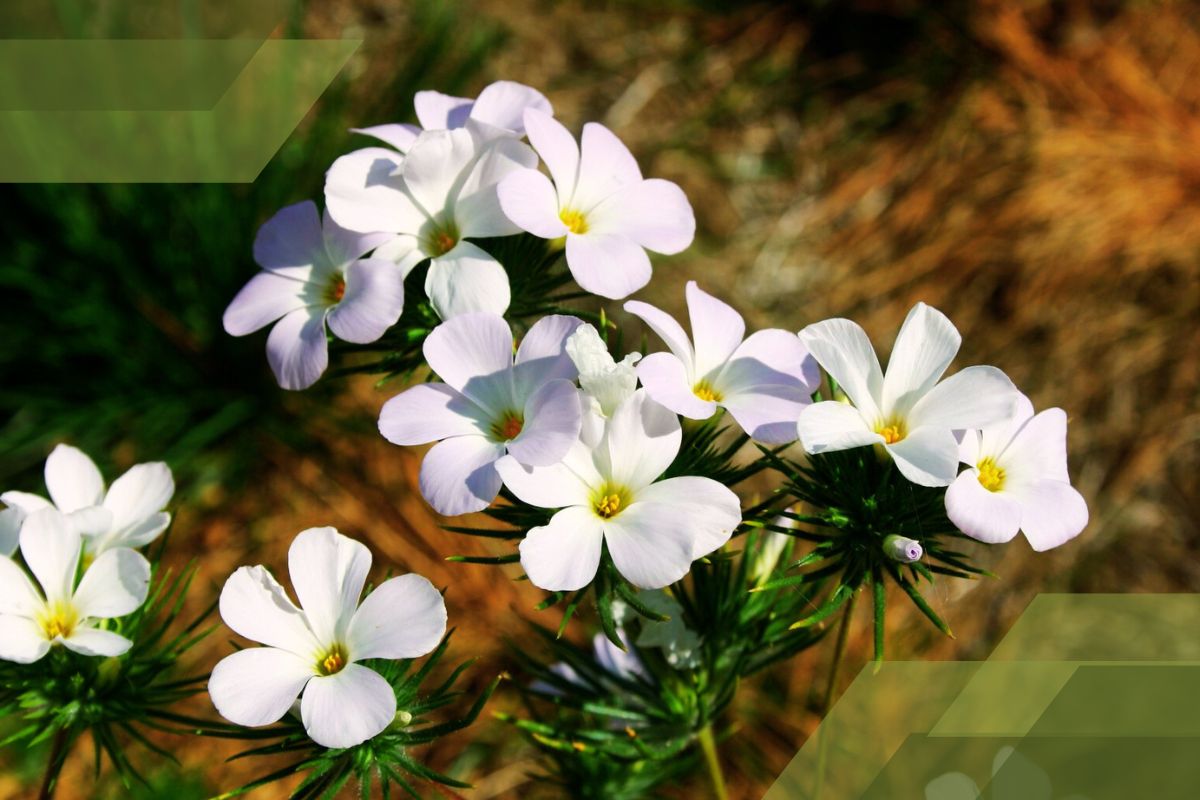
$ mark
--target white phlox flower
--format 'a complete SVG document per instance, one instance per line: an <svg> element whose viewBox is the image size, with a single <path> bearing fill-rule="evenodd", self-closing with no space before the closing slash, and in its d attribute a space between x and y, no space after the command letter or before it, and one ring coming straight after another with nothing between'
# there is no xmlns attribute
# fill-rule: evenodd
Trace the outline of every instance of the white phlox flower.
<svg viewBox="0 0 1200 800"><path fill-rule="evenodd" d="M60 510L47 507L28 514L20 530L20 553L41 590L11 558L0 555L0 659L22 663L36 662L56 644L86 656L119 656L131 648L132 641L102 626L104 620L123 617L136 611L146 599L151 568L144 556L129 548L106 549L89 565L76 585L82 546L81 536Z"/></svg>
<svg viewBox="0 0 1200 800"><path fill-rule="evenodd" d="M407 659L422 656L434 650L445 632L447 616L441 593L425 578L411 573L386 580L359 602L372 559L366 547L329 527L308 529L297 536L289 549L289 573L300 607L294 604L281 586L263 566L241 567L227 580L218 602L223 621L239 635L266 646L243 649L221 660L213 670L208 687L214 704L223 717L244 726L263 726L282 719L300 695L300 717L312 741L327 748L347 748L375 737L391 724L397 713L395 691L381 675L360 663L366 659Z"/></svg>

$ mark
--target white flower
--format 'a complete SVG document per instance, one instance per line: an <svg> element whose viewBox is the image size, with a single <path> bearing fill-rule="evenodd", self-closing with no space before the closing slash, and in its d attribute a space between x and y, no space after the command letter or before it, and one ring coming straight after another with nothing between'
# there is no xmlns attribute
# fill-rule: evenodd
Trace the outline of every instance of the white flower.
<svg viewBox="0 0 1200 800"><path fill-rule="evenodd" d="M19 541L20 530L25 517L25 512L14 506L0 511L0 556L10 556L16 551Z"/></svg>
<svg viewBox="0 0 1200 800"><path fill-rule="evenodd" d="M641 618L641 629L636 642L639 648L660 648L666 661L675 669L690 669L698 667L701 663L700 656L701 639L697 633L686 626L683 607L672 596L660 590L638 592L639 599L652 610L670 618L662 622Z"/></svg>
<svg viewBox="0 0 1200 800"><path fill-rule="evenodd" d="M442 596L427 579L411 573L384 581L358 604L372 559L366 547L328 527L305 530L296 537L289 550L289 573L302 609L293 604L280 584L261 566L239 568L226 582L218 602L223 621L239 635L267 646L242 650L222 659L213 670L208 689L218 712L234 723L249 726L267 725L282 718L301 694L300 715L309 737L320 746L345 749L380 734L396 718L396 696L385 678L359 662L370 658L405 659L426 655L436 647L445 632L447 616Z"/></svg>
<svg viewBox="0 0 1200 800"><path fill-rule="evenodd" d="M120 634L98 627L98 621L126 616L141 606L147 595L151 567L144 557L129 548L108 549L96 558L75 584L82 546L81 537L63 514L53 508L44 508L28 515L20 532L20 554L40 586L40 592L12 559L0 555L0 659L29 664L45 656L51 646L60 644L73 651L88 656L116 656L125 653L133 644Z"/></svg>
<svg viewBox="0 0 1200 800"><path fill-rule="evenodd" d="M581 412L578 391L572 382L577 372L564 351L564 342L580 323L575 317L556 315L543 318L532 327L514 353L513 333L503 317L483 312L459 316L440 324L424 341L424 354L428 365L445 383L422 383L388 400L381 411L378 429L388 441L402 446L438 441L422 461L419 483L423 497L442 515L455 515L479 511L490 505L501 488L501 479L493 464L506 453L523 464L543 466L559 462L580 434Z"/></svg>
<svg viewBox="0 0 1200 800"><path fill-rule="evenodd" d="M362 256L391 238L382 234L364 235L339 227L327 214L322 218L312 200L282 208L259 229L254 245L254 259L263 269L248 282L229 305L223 317L224 329L233 336L244 336L277 321L267 340L268 360L281 388L294 390L310 387L321 375L328 365L327 325L340 340L362 344L378 340L400 318L404 303L403 275L393 262Z"/></svg>
<svg viewBox="0 0 1200 800"><path fill-rule="evenodd" d="M519 138L524 135L523 114L526 108L534 108L549 114L553 113L550 103L541 93L530 87L510 81L497 81L484 88L477 99L463 98L428 90L417 92L413 99L419 125L403 124L388 124L351 130L376 138L393 146L401 153L407 153L422 131L468 127L480 134L492 138L503 136Z"/></svg>
<svg viewBox="0 0 1200 800"><path fill-rule="evenodd" d="M673 461L682 443L679 418L639 390L616 409L594 447L581 440L575 443L559 465L527 468L510 455L500 459L495 466L510 490L521 500L535 506L559 510L547 525L530 530L520 545L521 563L533 584L545 590L573 591L586 586L596 574L605 544L618 571L631 583L642 588L661 588L685 576L693 561L722 547L740 522L740 504L734 492L710 478L689 476L658 480Z"/></svg>
<svg viewBox="0 0 1200 800"><path fill-rule="evenodd" d="M499 198L505 214L523 230L546 239L566 238L566 260L573 277L584 290L611 299L622 299L646 285L652 273L646 249L665 254L679 253L691 244L695 230L694 212L677 184L658 179L644 180L632 153L605 127L593 122L584 126L580 147L567 129L549 115L532 108L524 111L525 128L530 141L548 168L554 184L532 165L506 176L499 186Z"/></svg>
<svg viewBox="0 0 1200 800"><path fill-rule="evenodd" d="M642 301L628 301L623 308L642 319L662 338L672 352L650 354L638 366L638 376L650 397L679 414L692 419L708 419L721 407L726 408L750 437L769 444L783 444L796 440L796 421L820 382L817 366L796 336L781 330L761 330L744 339L745 320L731 306L702 291L694 281L687 282L686 293L694 344L673 317Z"/></svg>
<svg viewBox="0 0 1200 800"><path fill-rule="evenodd" d="M808 326L798 335L816 359L837 383L853 405L831 400L806 406L797 423L801 441L807 453L816 454L878 444L888 451L901 473L913 483L926 486L949 486L958 473L958 443L953 432L986 427L1011 417L1018 392L1002 371L990 366L971 366L938 383L960 346L961 336L943 313L919 302L909 313L893 346L886 377L863 329L847 319L831 319Z"/></svg>
<svg viewBox="0 0 1200 800"><path fill-rule="evenodd" d="M593 638L593 660L605 672L614 677L624 681L647 678L646 669L640 658L633 650L623 630L618 629L618 634L626 649L622 649L615 644L602 632L595 634ZM591 683L568 664L560 662L548 666L548 671L567 683L586 689L591 689ZM548 681L538 679L530 684L530 689L535 692L552 697L562 697L566 694L561 688Z"/></svg>
<svg viewBox="0 0 1200 800"><path fill-rule="evenodd" d="M54 508L66 515L74 530L83 536L84 551L88 557L95 557L111 548L140 548L155 540L170 523L171 515L163 510L174 493L173 475L164 462L152 462L134 465L106 490L104 481L94 462L83 452L71 446L60 444L49 454L44 467L45 483L52 502L40 496L25 492L11 491L0 494L1 501L27 515L46 508Z"/></svg>
<svg viewBox="0 0 1200 800"><path fill-rule="evenodd" d="M1034 415L1032 404L1021 395L1014 419L976 431L967 432L960 449L961 461L971 466L957 477L946 492L945 502L948 516L964 533L980 541L998 543L1010 541L1021 529L1035 551L1044 551L1063 544L1080 533L1088 522L1088 509L1082 495L1069 484L1066 446L1067 418L1063 410L1054 407Z"/></svg>
<svg viewBox="0 0 1200 800"><path fill-rule="evenodd" d="M626 399L635 392L638 380L635 365L641 357L638 353L629 353L619 362L615 361L595 327L589 324L581 324L566 341L566 351L578 370L580 387L594 404L593 409L606 419Z"/></svg>
<svg viewBox="0 0 1200 800"><path fill-rule="evenodd" d="M512 138L483 139L470 129L422 131L405 156L384 148L365 148L337 159L328 171L325 188L327 210L338 223L351 230L392 234L373 256L396 262L404 276L425 259L431 260L424 288L434 309L444 319L478 310L503 314L510 302L510 288L504 268L494 257L467 239L518 234L521 230L504 216L496 195L496 184L512 171L535 166L538 158L526 144Z"/></svg>
<svg viewBox="0 0 1200 800"><path fill-rule="evenodd" d="M796 541L795 537L778 530L764 530L758 532L756 546L752 552L752 559L747 576L750 583L757 587L766 583L776 569L788 546ZM780 516L773 519L772 525L777 528L797 529L797 522L789 517Z"/></svg>

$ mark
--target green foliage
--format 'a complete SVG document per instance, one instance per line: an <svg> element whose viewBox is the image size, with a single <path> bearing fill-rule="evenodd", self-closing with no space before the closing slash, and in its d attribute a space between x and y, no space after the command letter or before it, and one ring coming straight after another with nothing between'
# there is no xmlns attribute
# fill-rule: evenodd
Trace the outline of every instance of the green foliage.
<svg viewBox="0 0 1200 800"><path fill-rule="evenodd" d="M235 756L241 758L264 756L287 756L291 763L221 797L227 799L296 774L304 774L304 779L291 797L295 800L313 800L334 797L353 780L364 798L369 798L376 783L386 799L396 790L420 799L418 787L433 783L466 789L470 785L430 769L415 758L412 749L473 724L500 681L497 677L460 717L436 723L428 715L455 702L464 694L453 687L471 662L462 663L441 683L431 687L424 686L447 651L452 630L418 668L414 660L367 659L362 664L378 673L393 687L397 701L397 715L391 726L372 739L350 748L328 750L310 740L300 719L289 715L273 726L253 730L225 724L202 724L193 731L196 735L264 742Z"/></svg>

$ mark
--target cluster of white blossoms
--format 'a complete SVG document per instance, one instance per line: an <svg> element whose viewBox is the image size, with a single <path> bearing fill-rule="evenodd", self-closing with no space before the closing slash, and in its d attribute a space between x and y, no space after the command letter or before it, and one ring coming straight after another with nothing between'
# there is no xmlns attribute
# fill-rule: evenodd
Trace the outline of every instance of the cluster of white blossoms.
<svg viewBox="0 0 1200 800"><path fill-rule="evenodd" d="M107 622L134 613L146 600L151 567L137 550L155 540L170 523L170 514L163 510L175 492L170 468L160 462L135 465L107 488L97 467L84 453L70 446L58 445L45 462L45 482L50 499L26 492L8 491L0 495L7 507L0 515L0 659L22 663L38 661L57 645L86 656L117 656L133 645Z"/></svg>
<svg viewBox="0 0 1200 800"><path fill-rule="evenodd" d="M235 297L223 318L226 332L241 337L276 322L267 340L268 360L281 387L307 389L324 373L328 362L327 332L355 345L375 342L398 321L405 307L404 280L418 264L429 261L423 292L441 320L482 312L501 315L510 307L511 291L505 267L478 242L527 232L548 239L565 239L567 267L584 290L612 299L624 298L648 283L652 271L646 250L670 254L686 249L695 234L694 214L679 186L659 179L644 180L632 153L607 129L596 123L585 124L580 144L553 116L549 100L529 86L503 81L487 86L476 100L422 91L413 100L420 125L390 124L355 130L388 145L362 148L337 159L326 173L324 219L310 200L283 209L261 227L253 253L262 270ZM537 169L544 162L550 178Z"/></svg>

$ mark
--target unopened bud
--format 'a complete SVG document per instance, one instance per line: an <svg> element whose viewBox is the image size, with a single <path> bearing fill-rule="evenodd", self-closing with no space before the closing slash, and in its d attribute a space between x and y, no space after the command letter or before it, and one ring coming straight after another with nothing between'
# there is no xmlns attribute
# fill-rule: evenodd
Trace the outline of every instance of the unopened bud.
<svg viewBox="0 0 1200 800"><path fill-rule="evenodd" d="M920 560L923 555L923 547L919 541L909 538L893 534L886 537L883 542L883 550L887 556L901 563L911 563Z"/></svg>

